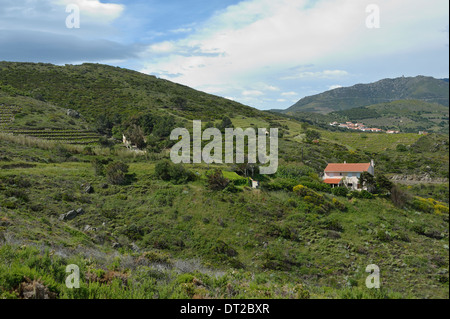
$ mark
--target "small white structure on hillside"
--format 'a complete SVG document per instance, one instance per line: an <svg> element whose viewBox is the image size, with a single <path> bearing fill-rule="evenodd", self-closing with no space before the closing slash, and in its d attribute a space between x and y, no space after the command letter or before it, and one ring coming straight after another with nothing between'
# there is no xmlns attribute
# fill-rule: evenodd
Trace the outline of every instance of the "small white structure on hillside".
<svg viewBox="0 0 450 319"><path fill-rule="evenodd" d="M326 167L324 171L323 182L328 184L334 187L341 186L345 186L354 190L361 190L366 188L362 186L359 182L360 177L363 172L367 172L374 176L374 167L375 165L373 160L369 163L331 163Z"/></svg>
<svg viewBox="0 0 450 319"><path fill-rule="evenodd" d="M253 180L252 178L248 178L250 179L250 183L252 188L255 189L259 188L260 184L259 181Z"/></svg>
<svg viewBox="0 0 450 319"><path fill-rule="evenodd" d="M126 148L130 149L131 148L131 144L127 139L125 135L123 133L123 144L124 144Z"/></svg>

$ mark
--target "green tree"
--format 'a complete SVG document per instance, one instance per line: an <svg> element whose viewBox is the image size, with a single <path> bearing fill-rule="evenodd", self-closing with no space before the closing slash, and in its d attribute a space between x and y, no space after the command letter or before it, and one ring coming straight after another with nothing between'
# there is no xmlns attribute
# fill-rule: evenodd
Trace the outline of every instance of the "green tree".
<svg viewBox="0 0 450 319"><path fill-rule="evenodd" d="M141 127L136 125L132 125L124 132L125 136L129 139L131 143L135 145L140 149L144 148L146 145L145 139L144 132Z"/></svg>
<svg viewBox="0 0 450 319"><path fill-rule="evenodd" d="M305 136L307 141L311 141L320 139L321 136L319 132L315 130L310 130L308 129L305 134L307 135Z"/></svg>
<svg viewBox="0 0 450 319"><path fill-rule="evenodd" d="M224 129L227 128L232 128L234 127L230 118L226 116L224 116L219 124L217 124L217 128L222 131L226 130Z"/></svg>
<svg viewBox="0 0 450 319"><path fill-rule="evenodd" d="M376 184L374 176L368 172L362 172L359 179L359 182L362 187L366 187L369 192L373 193L376 189Z"/></svg>
<svg viewBox="0 0 450 319"><path fill-rule="evenodd" d="M386 176L382 174L378 174L375 179L377 193L382 194L389 194L393 186L393 184Z"/></svg>

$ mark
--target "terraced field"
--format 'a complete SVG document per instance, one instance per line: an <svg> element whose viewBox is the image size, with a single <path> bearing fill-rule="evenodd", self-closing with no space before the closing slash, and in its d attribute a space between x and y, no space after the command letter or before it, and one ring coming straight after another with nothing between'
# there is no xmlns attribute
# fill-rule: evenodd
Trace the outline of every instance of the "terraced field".
<svg viewBox="0 0 450 319"><path fill-rule="evenodd" d="M48 123L46 120L53 115L57 114L59 118L63 118L67 117L62 109L47 106L46 104L40 105L33 110L30 109L30 105L24 103L23 107L16 104L4 103L0 103L0 133L4 133L16 135L23 135L47 140L58 141L68 144L73 144L86 145L98 143L100 136L96 131L87 128L83 125L77 125L81 128L76 130L77 123L73 121L73 125L65 127L64 122L52 122L58 127L47 127ZM40 125L36 127L27 127L23 125L31 115L33 116L34 122ZM37 103L32 100L33 106Z"/></svg>
<svg viewBox="0 0 450 319"><path fill-rule="evenodd" d="M14 121L14 114L20 111L20 107L14 105L10 105L0 104L0 127L4 126Z"/></svg>
<svg viewBox="0 0 450 319"><path fill-rule="evenodd" d="M78 144L85 145L98 143L100 135L94 131L88 130L75 130L53 129L32 129L28 130L12 129L0 129L0 132L13 134L16 135L22 135L34 137L43 139L47 140L60 141L67 144Z"/></svg>

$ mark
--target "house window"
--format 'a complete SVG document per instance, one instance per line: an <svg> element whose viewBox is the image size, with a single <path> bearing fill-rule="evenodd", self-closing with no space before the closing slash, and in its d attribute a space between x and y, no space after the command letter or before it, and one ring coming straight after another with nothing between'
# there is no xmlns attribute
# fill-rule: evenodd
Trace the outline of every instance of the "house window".
<svg viewBox="0 0 450 319"><path fill-rule="evenodd" d="M341 176L344 174L340 173L338 174Z"/></svg>
<svg viewBox="0 0 450 319"><path fill-rule="evenodd" d="M353 175L354 174L350 172L349 174L348 172L348 177L352 177Z"/></svg>

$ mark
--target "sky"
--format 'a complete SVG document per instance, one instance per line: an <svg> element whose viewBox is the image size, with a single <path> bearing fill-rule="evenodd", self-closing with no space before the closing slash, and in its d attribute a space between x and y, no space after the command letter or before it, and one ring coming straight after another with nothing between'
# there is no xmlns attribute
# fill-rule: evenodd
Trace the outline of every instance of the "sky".
<svg viewBox="0 0 450 319"><path fill-rule="evenodd" d="M259 109L286 109L301 98L344 86L373 82L386 78L423 75L438 78L449 78L449 0L183 0L0 0L0 61L43 62L61 65L89 62L100 63L127 68L192 87L198 90L228 98ZM75 14L79 12L79 26L74 28Z"/></svg>

